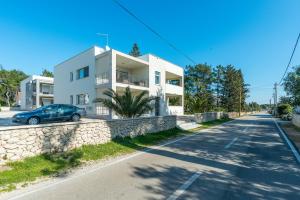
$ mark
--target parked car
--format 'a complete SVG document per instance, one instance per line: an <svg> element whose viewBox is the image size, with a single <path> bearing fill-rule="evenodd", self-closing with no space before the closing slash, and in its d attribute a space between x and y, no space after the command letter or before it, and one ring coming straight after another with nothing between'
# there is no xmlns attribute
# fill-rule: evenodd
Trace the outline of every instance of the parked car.
<svg viewBox="0 0 300 200"><path fill-rule="evenodd" d="M63 104L53 104L41 107L29 112L25 112L19 113L13 116L13 122L19 123L23 123L27 124L34 125L45 122L64 121L70 120L73 121L79 121L81 117L86 115L86 113L85 109L79 108L75 106L71 105Z"/></svg>

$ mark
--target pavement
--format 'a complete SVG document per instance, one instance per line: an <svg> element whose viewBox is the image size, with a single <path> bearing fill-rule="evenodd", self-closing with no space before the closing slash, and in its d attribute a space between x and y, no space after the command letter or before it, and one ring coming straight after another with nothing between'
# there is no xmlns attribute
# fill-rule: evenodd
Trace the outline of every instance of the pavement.
<svg viewBox="0 0 300 200"><path fill-rule="evenodd" d="M279 131L270 115L260 114L258 115L246 116L217 127L200 131L198 134L172 140L160 146L154 146L130 155L81 169L69 175L30 186L1 196L0 199L16 199L31 200L35 199L52 200L64 199L69 200L86 199L90 200L99 199L150 199L166 199L170 200L181 199L229 200L236 199L267 199L282 200L280 199L300 200L300 166L295 159L292 152L279 135Z"/></svg>
<svg viewBox="0 0 300 200"><path fill-rule="evenodd" d="M5 112L0 112L0 127L4 127L15 126L19 124L17 124L12 122L12 119L13 115L17 114L18 113L23 112L21 111L3 111Z"/></svg>

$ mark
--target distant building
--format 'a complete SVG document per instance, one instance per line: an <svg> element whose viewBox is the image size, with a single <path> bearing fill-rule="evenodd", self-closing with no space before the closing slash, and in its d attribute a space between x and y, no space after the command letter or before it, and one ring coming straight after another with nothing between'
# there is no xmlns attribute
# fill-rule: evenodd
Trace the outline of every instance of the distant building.
<svg viewBox="0 0 300 200"><path fill-rule="evenodd" d="M21 81L21 100L20 98L21 105L21 109L24 110L30 110L43 106L48 105L53 103L54 99L54 95L53 91L54 85L54 80L53 78L35 75L32 75L25 79L25 80Z"/></svg>
<svg viewBox="0 0 300 200"><path fill-rule="evenodd" d="M148 95L158 97L155 103L154 111L148 115L168 115L172 114L183 115L183 96L184 92L183 79L184 77L183 68L151 54L147 54L139 57L134 57L116 50L107 48L106 49L95 46L70 58L55 66L54 71L54 98L54 103L72 104L86 109L88 114L108 119L117 118L117 115L99 103L94 103L93 100L100 97L105 97L102 92L110 88L122 95L127 85L135 95L143 91L147 91Z"/></svg>

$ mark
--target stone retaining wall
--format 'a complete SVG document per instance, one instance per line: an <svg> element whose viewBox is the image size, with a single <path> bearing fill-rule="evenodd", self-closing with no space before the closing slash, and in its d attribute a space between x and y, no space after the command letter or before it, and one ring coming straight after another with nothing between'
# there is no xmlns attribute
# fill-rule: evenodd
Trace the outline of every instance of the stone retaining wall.
<svg viewBox="0 0 300 200"><path fill-rule="evenodd" d="M195 116L195 120L197 123L201 123L215 120L220 119L224 117L224 113L222 112L208 112L204 113L197 113L193 116Z"/></svg>
<svg viewBox="0 0 300 200"><path fill-rule="evenodd" d="M70 122L38 125L34 126L19 126L0 129L0 165L8 161L13 161L22 159L26 157L32 156L48 152L58 152L65 151L88 144L102 144L111 141L111 139L118 136L123 137L128 136L132 137L148 133L152 133L170 129L176 127L176 116L162 116L158 117L149 117L133 119L117 120L93 120L85 122Z"/></svg>
<svg viewBox="0 0 300 200"><path fill-rule="evenodd" d="M292 122L295 126L300 127L300 115L295 113L294 113L292 117Z"/></svg>
<svg viewBox="0 0 300 200"><path fill-rule="evenodd" d="M188 123L192 122L201 123L215 120L223 118L223 117L228 118L232 118L232 119L240 117L238 112L208 112L204 113L196 113L193 115L183 115L177 116L177 124L184 123ZM247 115L249 114L253 114L256 112L241 112L241 116Z"/></svg>

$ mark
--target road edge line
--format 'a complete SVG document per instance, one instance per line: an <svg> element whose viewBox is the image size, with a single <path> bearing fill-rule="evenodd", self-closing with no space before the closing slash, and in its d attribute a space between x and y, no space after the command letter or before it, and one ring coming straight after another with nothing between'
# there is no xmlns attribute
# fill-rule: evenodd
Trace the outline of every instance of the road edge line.
<svg viewBox="0 0 300 200"><path fill-rule="evenodd" d="M300 156L294 145L292 143L287 136L280 126L278 124L276 120L274 118L273 120L274 122L281 135L284 139L286 143L287 143L298 163L299 165L300 163Z"/></svg>

